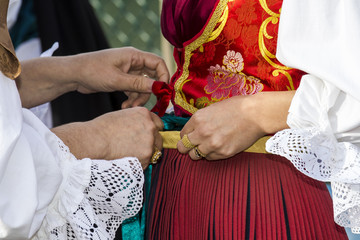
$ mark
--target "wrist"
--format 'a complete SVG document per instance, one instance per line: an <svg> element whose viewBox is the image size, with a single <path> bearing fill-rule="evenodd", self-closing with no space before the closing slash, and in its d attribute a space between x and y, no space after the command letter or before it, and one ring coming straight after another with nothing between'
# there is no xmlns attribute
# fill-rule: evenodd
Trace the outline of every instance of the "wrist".
<svg viewBox="0 0 360 240"><path fill-rule="evenodd" d="M91 120L87 122L76 122L63 125L50 130L59 137L63 141L65 145L69 147L70 152L78 159L86 158L97 159L103 159L106 154L106 146L105 141L102 141L101 131L96 127L94 125Z"/></svg>
<svg viewBox="0 0 360 240"><path fill-rule="evenodd" d="M79 65L80 65L76 58L77 54L72 56L61 57L57 57L58 65L58 71L59 69L58 75L61 76L61 84L63 84L63 93L65 93L78 90L77 89L81 78L80 73L81 75L81 69Z"/></svg>
<svg viewBox="0 0 360 240"><path fill-rule="evenodd" d="M288 112L291 102L293 96L295 91L285 91L281 92L280 91L276 92L262 92L251 96L252 111L251 115L253 119L252 120L257 123L259 128L265 135L272 134L281 130L288 128L287 121Z"/></svg>

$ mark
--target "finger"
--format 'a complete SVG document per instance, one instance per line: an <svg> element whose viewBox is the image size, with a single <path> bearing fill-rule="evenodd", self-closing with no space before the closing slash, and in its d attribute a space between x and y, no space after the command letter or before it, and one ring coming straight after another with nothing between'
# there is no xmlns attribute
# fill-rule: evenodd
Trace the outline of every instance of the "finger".
<svg viewBox="0 0 360 240"><path fill-rule="evenodd" d="M184 154L187 153L192 150L192 147L189 147L191 148L185 146L183 141L185 141L184 138L185 134L184 136L182 136L180 141L178 141L177 146L177 148L179 152ZM186 133L187 137L187 138L190 143L187 144L189 145L193 145L195 147L197 145L192 139L194 135L192 131L191 133L187 134Z"/></svg>
<svg viewBox="0 0 360 240"><path fill-rule="evenodd" d="M227 158L227 157L222 156L224 155L220 155L214 152L212 152L206 155L206 160L219 160Z"/></svg>
<svg viewBox="0 0 360 240"><path fill-rule="evenodd" d="M184 135L187 134L188 139L192 145L196 146L196 145L193 141L193 136L191 136L193 131L194 131L193 120L191 117L189 120L184 126L180 132L180 138L183 139ZM177 144L177 148L180 153L187 153L192 149L190 148L185 147L183 142L181 142L185 140L179 140Z"/></svg>
<svg viewBox="0 0 360 240"><path fill-rule="evenodd" d="M201 150L201 146L197 146L197 150L196 148L194 148L189 151L189 155L192 160L199 160L205 157L206 155L206 153Z"/></svg>
<svg viewBox="0 0 360 240"><path fill-rule="evenodd" d="M139 106L143 106L147 103L150 98L151 94L147 93L136 93L137 95L136 99L135 97L132 103L132 107Z"/></svg>
<svg viewBox="0 0 360 240"><path fill-rule="evenodd" d="M154 113L151 112L151 117L154 123L155 124L158 131L161 130L163 130L164 126L164 124L160 117L159 117Z"/></svg>
<svg viewBox="0 0 360 240"><path fill-rule="evenodd" d="M155 136L155 142L154 144L157 149L161 151L163 148L163 141L162 137L158 131L156 131Z"/></svg>
<svg viewBox="0 0 360 240"><path fill-rule="evenodd" d="M182 138L185 134L189 134L190 132L194 131L195 127L194 123L193 118L190 118L186 124L184 126L180 132L180 137Z"/></svg>
<svg viewBox="0 0 360 240"><path fill-rule="evenodd" d="M170 76L169 72L164 60L158 56L152 53L145 52L144 57L144 67L149 69L151 70L155 70L156 74L156 78L160 81L168 83L169 82Z"/></svg>
<svg viewBox="0 0 360 240"><path fill-rule="evenodd" d="M122 109L124 109L129 108L133 106L133 102L134 102L138 95L138 93L130 92L125 92L128 97L128 99L123 102L122 105Z"/></svg>

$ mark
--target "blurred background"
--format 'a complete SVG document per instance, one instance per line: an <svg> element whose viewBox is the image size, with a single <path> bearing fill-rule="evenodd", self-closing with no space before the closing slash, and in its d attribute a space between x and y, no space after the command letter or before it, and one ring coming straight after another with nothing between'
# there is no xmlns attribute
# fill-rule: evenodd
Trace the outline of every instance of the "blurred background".
<svg viewBox="0 0 360 240"><path fill-rule="evenodd" d="M172 55L173 49L162 36L160 28L160 18L161 4L162 0L89 0L89 1L93 8L108 41L111 47L115 47L132 46L142 50L151 52L163 57L167 64L171 75L174 71L174 64ZM146 107L150 108L156 100L154 96L152 96Z"/></svg>
<svg viewBox="0 0 360 240"><path fill-rule="evenodd" d="M154 53L162 57L167 64L170 74L174 73L175 65L172 54L173 49L162 36L160 26L160 20L162 0L39 0L20 0L10 12L11 19L10 34L15 47L17 56L21 60L25 60L40 56L41 53L52 47L55 42L59 42L59 47L52 56L64 56L110 48L132 46L141 50ZM121 92L82 94L75 91L64 94L51 102L33 109L46 125L50 127L76 121L87 121L105 113L121 109L121 104L128 97ZM153 94L145 107L151 110L156 101L156 98Z"/></svg>

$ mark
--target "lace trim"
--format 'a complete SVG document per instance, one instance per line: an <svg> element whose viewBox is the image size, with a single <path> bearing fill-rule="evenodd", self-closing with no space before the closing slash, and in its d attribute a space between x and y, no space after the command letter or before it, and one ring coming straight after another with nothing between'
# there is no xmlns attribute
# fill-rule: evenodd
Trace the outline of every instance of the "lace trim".
<svg viewBox="0 0 360 240"><path fill-rule="evenodd" d="M297 169L308 176L321 181L330 181L332 188L335 222L344 227L351 227L354 233L360 233L360 149L356 146L350 143L344 142L337 142L334 136L320 131L315 128L307 128L303 129L289 129L276 133L266 144L266 150L271 153L283 156L290 160Z"/></svg>
<svg viewBox="0 0 360 240"><path fill-rule="evenodd" d="M142 199L143 193L142 188L144 180L142 168L140 162L135 158L130 157L112 161L84 159L79 161L70 153L68 147L59 139L59 157L64 175L64 179L60 188L57 194L47 210L47 214L40 229L37 234L33 239L113 239L120 224L126 219L135 215L142 208Z"/></svg>

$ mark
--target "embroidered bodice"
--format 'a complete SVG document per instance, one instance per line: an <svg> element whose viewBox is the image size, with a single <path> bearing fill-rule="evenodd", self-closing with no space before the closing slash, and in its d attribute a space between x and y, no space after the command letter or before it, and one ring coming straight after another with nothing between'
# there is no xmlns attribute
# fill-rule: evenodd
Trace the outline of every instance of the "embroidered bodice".
<svg viewBox="0 0 360 240"><path fill-rule="evenodd" d="M185 21L175 14L171 15L165 11L169 10L169 5L175 6L175 4L183 7L182 11L185 15L188 11L194 12L194 6L183 4L187 1L178 1L168 0L163 3L162 30L165 37L175 46L174 53L177 69L171 80L171 85L173 89L172 99L176 116L189 116L201 108L233 96L255 94L262 91L276 91L293 90L297 88L304 72L284 66L275 58L277 39L277 34L282 0L222 0L203 5L213 4L213 9L197 9L201 14L188 14L189 19ZM182 33L195 22L194 28L198 28L199 22L205 24L201 30L193 36ZM183 31L177 39L175 33ZM180 19L180 23L174 24Z"/></svg>

